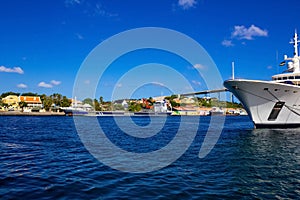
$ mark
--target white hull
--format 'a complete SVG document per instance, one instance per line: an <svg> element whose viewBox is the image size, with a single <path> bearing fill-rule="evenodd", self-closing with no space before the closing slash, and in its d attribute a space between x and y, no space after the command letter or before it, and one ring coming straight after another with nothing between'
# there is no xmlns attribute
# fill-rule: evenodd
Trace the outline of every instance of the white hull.
<svg viewBox="0 0 300 200"><path fill-rule="evenodd" d="M243 105L256 127L300 127L300 86L293 85L275 82L271 81L267 81L247 80L236 79L234 80L229 80L224 82L224 86L238 98Z"/></svg>

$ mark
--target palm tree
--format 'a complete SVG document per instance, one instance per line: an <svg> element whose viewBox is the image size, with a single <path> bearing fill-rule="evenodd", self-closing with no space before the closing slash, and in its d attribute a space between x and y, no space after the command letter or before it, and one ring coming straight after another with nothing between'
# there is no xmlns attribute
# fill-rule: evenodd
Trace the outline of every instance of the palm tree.
<svg viewBox="0 0 300 200"><path fill-rule="evenodd" d="M46 96L43 101L43 106L46 111L49 111L53 103L53 99L50 97Z"/></svg>
<svg viewBox="0 0 300 200"><path fill-rule="evenodd" d="M24 111L24 107L27 107L27 103L23 101L21 101L17 104L19 104L19 106L22 110L22 113Z"/></svg>
<svg viewBox="0 0 300 200"><path fill-rule="evenodd" d="M100 100L100 104L103 104L104 103L103 98L101 95L99 99Z"/></svg>
<svg viewBox="0 0 300 200"><path fill-rule="evenodd" d="M64 95L61 101L61 107L69 107L71 105L71 101L65 96Z"/></svg>
<svg viewBox="0 0 300 200"><path fill-rule="evenodd" d="M58 93L55 93L49 96L52 98L53 102L56 106L61 106L62 100L62 95Z"/></svg>

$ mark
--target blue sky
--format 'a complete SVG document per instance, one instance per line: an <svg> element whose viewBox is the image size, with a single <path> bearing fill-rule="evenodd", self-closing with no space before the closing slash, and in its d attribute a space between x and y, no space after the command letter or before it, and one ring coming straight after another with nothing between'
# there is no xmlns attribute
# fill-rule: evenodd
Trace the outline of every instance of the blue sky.
<svg viewBox="0 0 300 200"><path fill-rule="evenodd" d="M76 75L82 63L91 51L99 44L114 35L127 30L144 27L160 27L174 30L183 33L198 42L209 54L218 68L224 80L231 78L231 62L235 60L235 77L241 78L269 80L272 75L285 70L277 67L284 54L292 55L293 47L288 43L293 36L295 29L300 29L298 14L300 4L299 0L281 0L271 1L253 0L249 1L231 0L226 1L216 0L151 0L146 1L126 0L40 0L1 0L0 5L0 45L1 49L0 58L0 93L10 91L21 92L32 92L50 94L58 92L71 98ZM121 57L107 71L95 94L97 98L102 95L106 100L110 98L112 88L120 77L134 66L150 62L163 63L176 69L188 79L194 90L202 90L207 88L193 67L179 58L175 58L166 53L153 50L135 52L135 57ZM139 88L133 96L138 97L148 97L162 94L168 95L169 89L154 79L152 84ZM125 87L123 84L117 87Z"/></svg>

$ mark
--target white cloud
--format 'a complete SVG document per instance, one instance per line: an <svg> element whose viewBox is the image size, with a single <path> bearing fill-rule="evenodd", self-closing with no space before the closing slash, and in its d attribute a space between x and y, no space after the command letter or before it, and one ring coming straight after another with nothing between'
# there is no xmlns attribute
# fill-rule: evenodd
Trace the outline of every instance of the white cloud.
<svg viewBox="0 0 300 200"><path fill-rule="evenodd" d="M203 65L201 64L195 64L193 67L197 69L202 69L202 70L207 68Z"/></svg>
<svg viewBox="0 0 300 200"><path fill-rule="evenodd" d="M253 40L254 38L255 37L264 37L268 36L268 31L266 30L264 30L254 25L252 25L248 28L243 25L239 26L234 26L234 30L231 35L233 39L234 38L240 39Z"/></svg>
<svg viewBox="0 0 300 200"><path fill-rule="evenodd" d="M61 84L61 81L53 80L51 80L50 83L47 83L43 81L38 84L38 87L51 88L53 88L53 86L56 86Z"/></svg>
<svg viewBox="0 0 300 200"><path fill-rule="evenodd" d="M74 34L76 35L77 39L82 40L85 38L80 34L78 33Z"/></svg>
<svg viewBox="0 0 300 200"><path fill-rule="evenodd" d="M53 80L52 80L49 82L53 85L60 85L61 83L61 81Z"/></svg>
<svg viewBox="0 0 300 200"><path fill-rule="evenodd" d="M22 89L29 87L25 84L21 83L16 86L19 88L24 88Z"/></svg>
<svg viewBox="0 0 300 200"><path fill-rule="evenodd" d="M197 1L195 0L179 0L178 3L178 5L184 9L185 10L186 10L193 7L197 4Z"/></svg>
<svg viewBox="0 0 300 200"><path fill-rule="evenodd" d="M117 89L118 88L121 88L122 87L122 83L120 83L116 84Z"/></svg>
<svg viewBox="0 0 300 200"><path fill-rule="evenodd" d="M41 82L37 85L40 87L48 88L52 88L53 86L53 85L45 83L46 82Z"/></svg>
<svg viewBox="0 0 300 200"><path fill-rule="evenodd" d="M0 72L15 73L24 74L24 72L20 67L8 68L4 66L0 66Z"/></svg>
<svg viewBox="0 0 300 200"><path fill-rule="evenodd" d="M194 80L192 80L192 82L195 86L196 85L200 86L201 84L201 82Z"/></svg>
<svg viewBox="0 0 300 200"><path fill-rule="evenodd" d="M222 45L227 47L234 46L234 43L233 45L232 40L226 40L226 39L222 41Z"/></svg>

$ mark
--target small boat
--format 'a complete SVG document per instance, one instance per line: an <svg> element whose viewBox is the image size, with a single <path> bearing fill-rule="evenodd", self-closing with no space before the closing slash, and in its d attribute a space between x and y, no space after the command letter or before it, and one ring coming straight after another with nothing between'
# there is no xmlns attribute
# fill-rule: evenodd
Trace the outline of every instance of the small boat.
<svg viewBox="0 0 300 200"><path fill-rule="evenodd" d="M72 107L62 107L61 109L64 111L65 115L69 116L80 115L87 115L88 113L89 112L80 108Z"/></svg>
<svg viewBox="0 0 300 200"><path fill-rule="evenodd" d="M134 111L133 116L160 116L171 115L172 113L172 111L160 112L146 111L143 111L139 112L135 112Z"/></svg>
<svg viewBox="0 0 300 200"><path fill-rule="evenodd" d="M225 111L218 107L213 107L209 112L209 116L221 116L225 115Z"/></svg>
<svg viewBox="0 0 300 200"><path fill-rule="evenodd" d="M96 111L92 112L89 112L89 114L96 116L125 116L125 111Z"/></svg>
<svg viewBox="0 0 300 200"><path fill-rule="evenodd" d="M134 116L158 116L171 115L172 113L172 109L165 100L160 100L162 101L156 101L153 105L153 109L146 109L140 112L134 112Z"/></svg>

